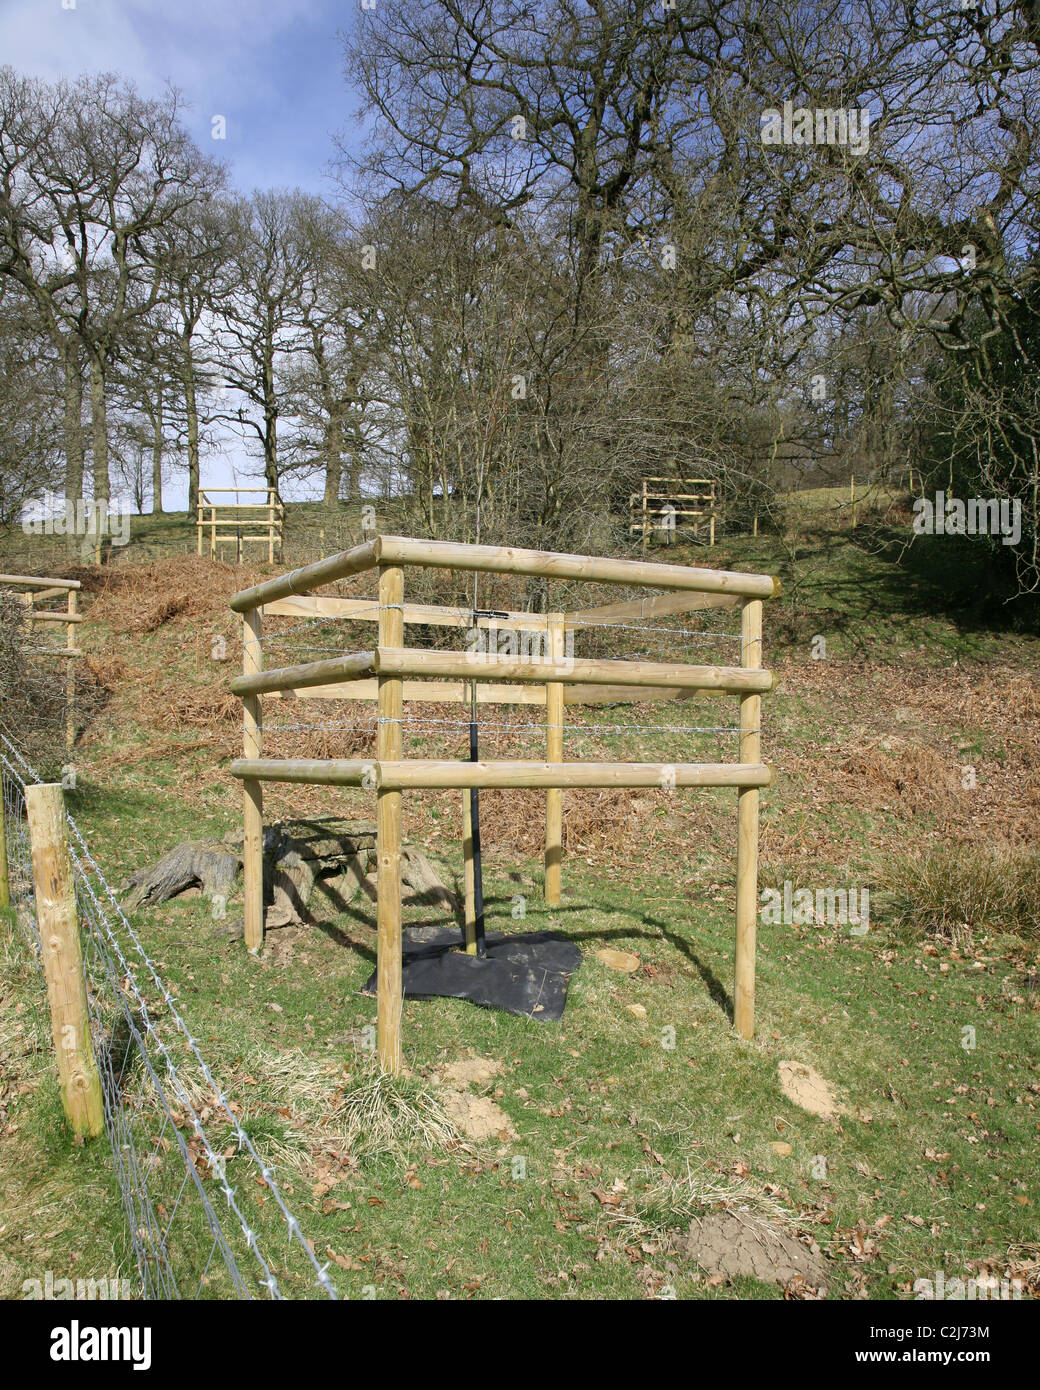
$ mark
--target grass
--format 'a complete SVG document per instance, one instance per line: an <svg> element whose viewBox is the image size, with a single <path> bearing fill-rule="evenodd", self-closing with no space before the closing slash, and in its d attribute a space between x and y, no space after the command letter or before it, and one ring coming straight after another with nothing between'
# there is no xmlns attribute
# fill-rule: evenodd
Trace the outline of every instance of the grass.
<svg viewBox="0 0 1040 1390"><path fill-rule="evenodd" d="M1012 930L1037 844L1035 726L1040 646L972 609L938 606L935 578L911 576L893 541L822 531L791 546L778 537L732 538L695 561L780 573L785 593L767 613L767 657L782 679L766 705L765 749L781 774L763 800L763 883L871 888L871 931L859 937L835 924L761 924L756 1040L744 1044L731 1029L734 804L727 793L568 796L564 907L550 912L541 900L537 849L542 801L536 795L482 802L488 930L563 930L584 952L562 1023L546 1025L445 1000L405 1002L403 1032L408 1074L391 1088L372 1073L368 1048L376 1005L360 992L375 960L372 904L315 897L315 924L273 932L260 959L220 936L204 902L188 899L137 915L135 925L261 1155L277 1164L286 1198L344 1294L418 1298L647 1298L673 1287L679 1298L778 1297L777 1288L749 1280L720 1285L674 1253L674 1234L697 1213L736 1205L814 1240L833 1262L832 1297L908 1298L915 1278L1015 1269L1037 1291L1035 1146L1040 1115L1036 941ZM125 668L80 752L71 808L113 884L183 839L234 831L240 806L225 763L236 750L235 728L210 715L191 728L165 713L226 684L228 667L199 658L195 637L228 625L221 577L208 612L175 614L149 632L121 635L125 615L113 600L86 627L85 638ZM0 1291L11 1295L46 1256L79 1277L127 1268L126 1235L104 1144L76 1149L64 1134L44 1034L28 1030L40 1007L39 980L11 946L0 1018L20 1020L15 1086L4 1091L5 1124L18 1126L0 1162L21 1184L0 1239ZM512 1136L466 1141L447 1120L445 1066L471 1054L499 1065L469 1091L504 1111ZM405 836L460 876L457 797L436 794L406 799ZM623 728L569 735L571 752L620 756L657 747L645 709L629 708L589 720ZM843 1113L825 1121L797 1107L778 1083L781 1060L814 1066L836 1091ZM268 816L319 809L370 816L362 795L270 788ZM977 868L994 845L1022 868L1021 890ZM605 944L637 954L639 970L617 975L596 957ZM973 931L916 933L909 926L963 916ZM274 1246L279 1228L269 1202L256 1216ZM827 635L827 659L813 660L812 637ZM527 746L516 729L489 749ZM978 774L970 793L959 775L968 758Z"/></svg>
<svg viewBox="0 0 1040 1390"><path fill-rule="evenodd" d="M1035 850L1000 851L942 846L919 858L904 857L890 862L881 881L891 896L890 919L894 928L902 931L910 940L929 936L961 945L981 931L992 929L1033 942L1040 941L1040 857Z"/></svg>

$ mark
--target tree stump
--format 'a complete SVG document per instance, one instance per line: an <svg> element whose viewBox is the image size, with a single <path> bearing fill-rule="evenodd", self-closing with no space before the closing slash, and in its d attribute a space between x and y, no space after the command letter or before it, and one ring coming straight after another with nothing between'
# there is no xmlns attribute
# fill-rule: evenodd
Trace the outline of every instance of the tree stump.
<svg viewBox="0 0 1040 1390"><path fill-rule="evenodd" d="M265 827L263 840L265 928L277 928L307 922L309 899L319 878L345 907L362 891L375 901L376 832L374 823L328 817L277 823ZM222 914L241 863L241 831L220 841L187 841L165 854L154 866L137 870L123 888L125 910L158 904L195 889L213 901L215 913ZM457 896L447 888L427 858L415 848L406 846L402 852L402 878L411 895L405 903L441 907L454 914L458 909Z"/></svg>

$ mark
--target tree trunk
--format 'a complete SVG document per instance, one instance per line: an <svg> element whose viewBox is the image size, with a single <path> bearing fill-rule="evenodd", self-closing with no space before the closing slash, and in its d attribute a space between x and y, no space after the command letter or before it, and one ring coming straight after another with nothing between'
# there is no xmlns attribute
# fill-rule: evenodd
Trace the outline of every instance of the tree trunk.
<svg viewBox="0 0 1040 1390"><path fill-rule="evenodd" d="M152 514L157 515L163 511L162 486L163 431L164 412L163 388L160 382L155 404L153 449L152 454Z"/></svg>
<svg viewBox="0 0 1040 1390"><path fill-rule="evenodd" d="M268 353L264 361L263 372L264 420L264 461L266 483L280 498L277 459L277 416L278 412L274 386L273 353Z"/></svg>
<svg viewBox="0 0 1040 1390"><path fill-rule="evenodd" d="M74 346L67 340L62 349L63 362L65 374L65 404L64 437L66 460L65 497L74 501L83 496L84 448L82 421L83 384L79 358Z"/></svg>
<svg viewBox="0 0 1040 1390"><path fill-rule="evenodd" d="M342 472L342 453L343 435L341 419L335 414L330 417L326 432L325 454L326 458L326 468L324 494L324 506L335 507L339 500Z"/></svg>
<svg viewBox="0 0 1040 1390"><path fill-rule="evenodd" d="M190 340L185 340L183 365L184 373L183 382L184 388L186 412L189 484L188 511L190 521L194 522L197 512L200 481L199 430L194 363Z"/></svg>
<svg viewBox="0 0 1040 1390"><path fill-rule="evenodd" d="M93 435L93 493L95 502L110 499L110 485L108 465L108 455L105 369L103 359L96 353L92 353L90 359L90 387Z"/></svg>

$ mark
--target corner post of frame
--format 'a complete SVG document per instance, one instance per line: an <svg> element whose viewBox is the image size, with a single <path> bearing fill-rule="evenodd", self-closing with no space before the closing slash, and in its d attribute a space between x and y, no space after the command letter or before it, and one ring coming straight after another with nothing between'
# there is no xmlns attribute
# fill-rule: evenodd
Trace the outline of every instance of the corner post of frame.
<svg viewBox="0 0 1040 1390"><path fill-rule="evenodd" d="M734 1023L741 1038L750 1039L754 1033L756 938L758 905L759 788L743 788L738 791L738 817ZM761 695L748 693L740 698L739 758L741 763L758 763L761 759ZM741 612L741 664L745 669L759 670L762 664L762 599L744 599Z"/></svg>
<svg viewBox="0 0 1040 1390"><path fill-rule="evenodd" d="M544 897L547 907L558 907L562 900L562 788L549 788L546 793L546 821L544 863ZM564 757L564 687L561 682L551 681L546 683L546 757L548 762L562 762ZM565 653L565 622L563 613L548 614L546 633L546 655L551 661L563 661Z"/></svg>
<svg viewBox="0 0 1040 1390"><path fill-rule="evenodd" d="M65 734L66 754L71 758L75 741L76 719L76 673L75 660L71 657L66 659L67 670L65 674L66 692L66 723ZM76 622L78 615L78 598L76 589L69 589L67 596L67 614L69 621L66 625L66 651L74 651L76 643Z"/></svg>
<svg viewBox="0 0 1040 1390"><path fill-rule="evenodd" d="M243 779L243 811L244 939L247 948L254 954L262 947L264 936L263 877L263 794L261 780ZM253 607L242 614L243 660L243 675L259 674L263 666L262 639L262 607ZM258 694L243 695L243 756L249 760L262 757L262 696Z"/></svg>
<svg viewBox="0 0 1040 1390"><path fill-rule="evenodd" d="M380 1068L394 1076L401 1069L401 1029L403 998L401 902L401 823L402 793L378 787L377 797L377 1051ZM377 680L378 721L377 730L377 760L397 762L402 757L403 680L400 676L379 674ZM398 565L379 565L379 596L378 647L403 647L403 568Z"/></svg>

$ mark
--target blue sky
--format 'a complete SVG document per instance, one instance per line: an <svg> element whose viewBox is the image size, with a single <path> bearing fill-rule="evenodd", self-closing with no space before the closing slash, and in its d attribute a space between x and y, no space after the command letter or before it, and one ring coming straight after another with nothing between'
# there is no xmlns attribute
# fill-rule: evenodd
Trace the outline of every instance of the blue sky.
<svg viewBox="0 0 1040 1390"><path fill-rule="evenodd" d="M188 105L183 121L203 150L227 163L234 187L246 194L259 187L299 187L334 199L342 193L327 169L335 154L333 132L342 131L353 145L362 138L355 117L361 98L349 89L343 74L342 44L336 34L352 31L360 0L309 0L0 0L0 63L51 82L89 72L112 71L132 80L144 95L157 95L167 82L179 89ZM228 485L257 473L240 444L229 439L227 451L202 457L202 485ZM186 484L179 470L163 497L167 509L186 507ZM227 139L212 139L213 116L226 117Z"/></svg>
<svg viewBox="0 0 1040 1390"><path fill-rule="evenodd" d="M131 78L146 95L157 94L169 80L191 104L184 121L202 148L229 163L234 184L245 193L258 186L295 187L333 196L337 187L325 174L334 152L332 133L339 129L358 139L354 115L360 99L348 89L342 70L342 47L336 32L352 30L359 0L155 0L0 0L0 62L48 81L106 69ZM226 116L227 140L212 139L212 116Z"/></svg>

